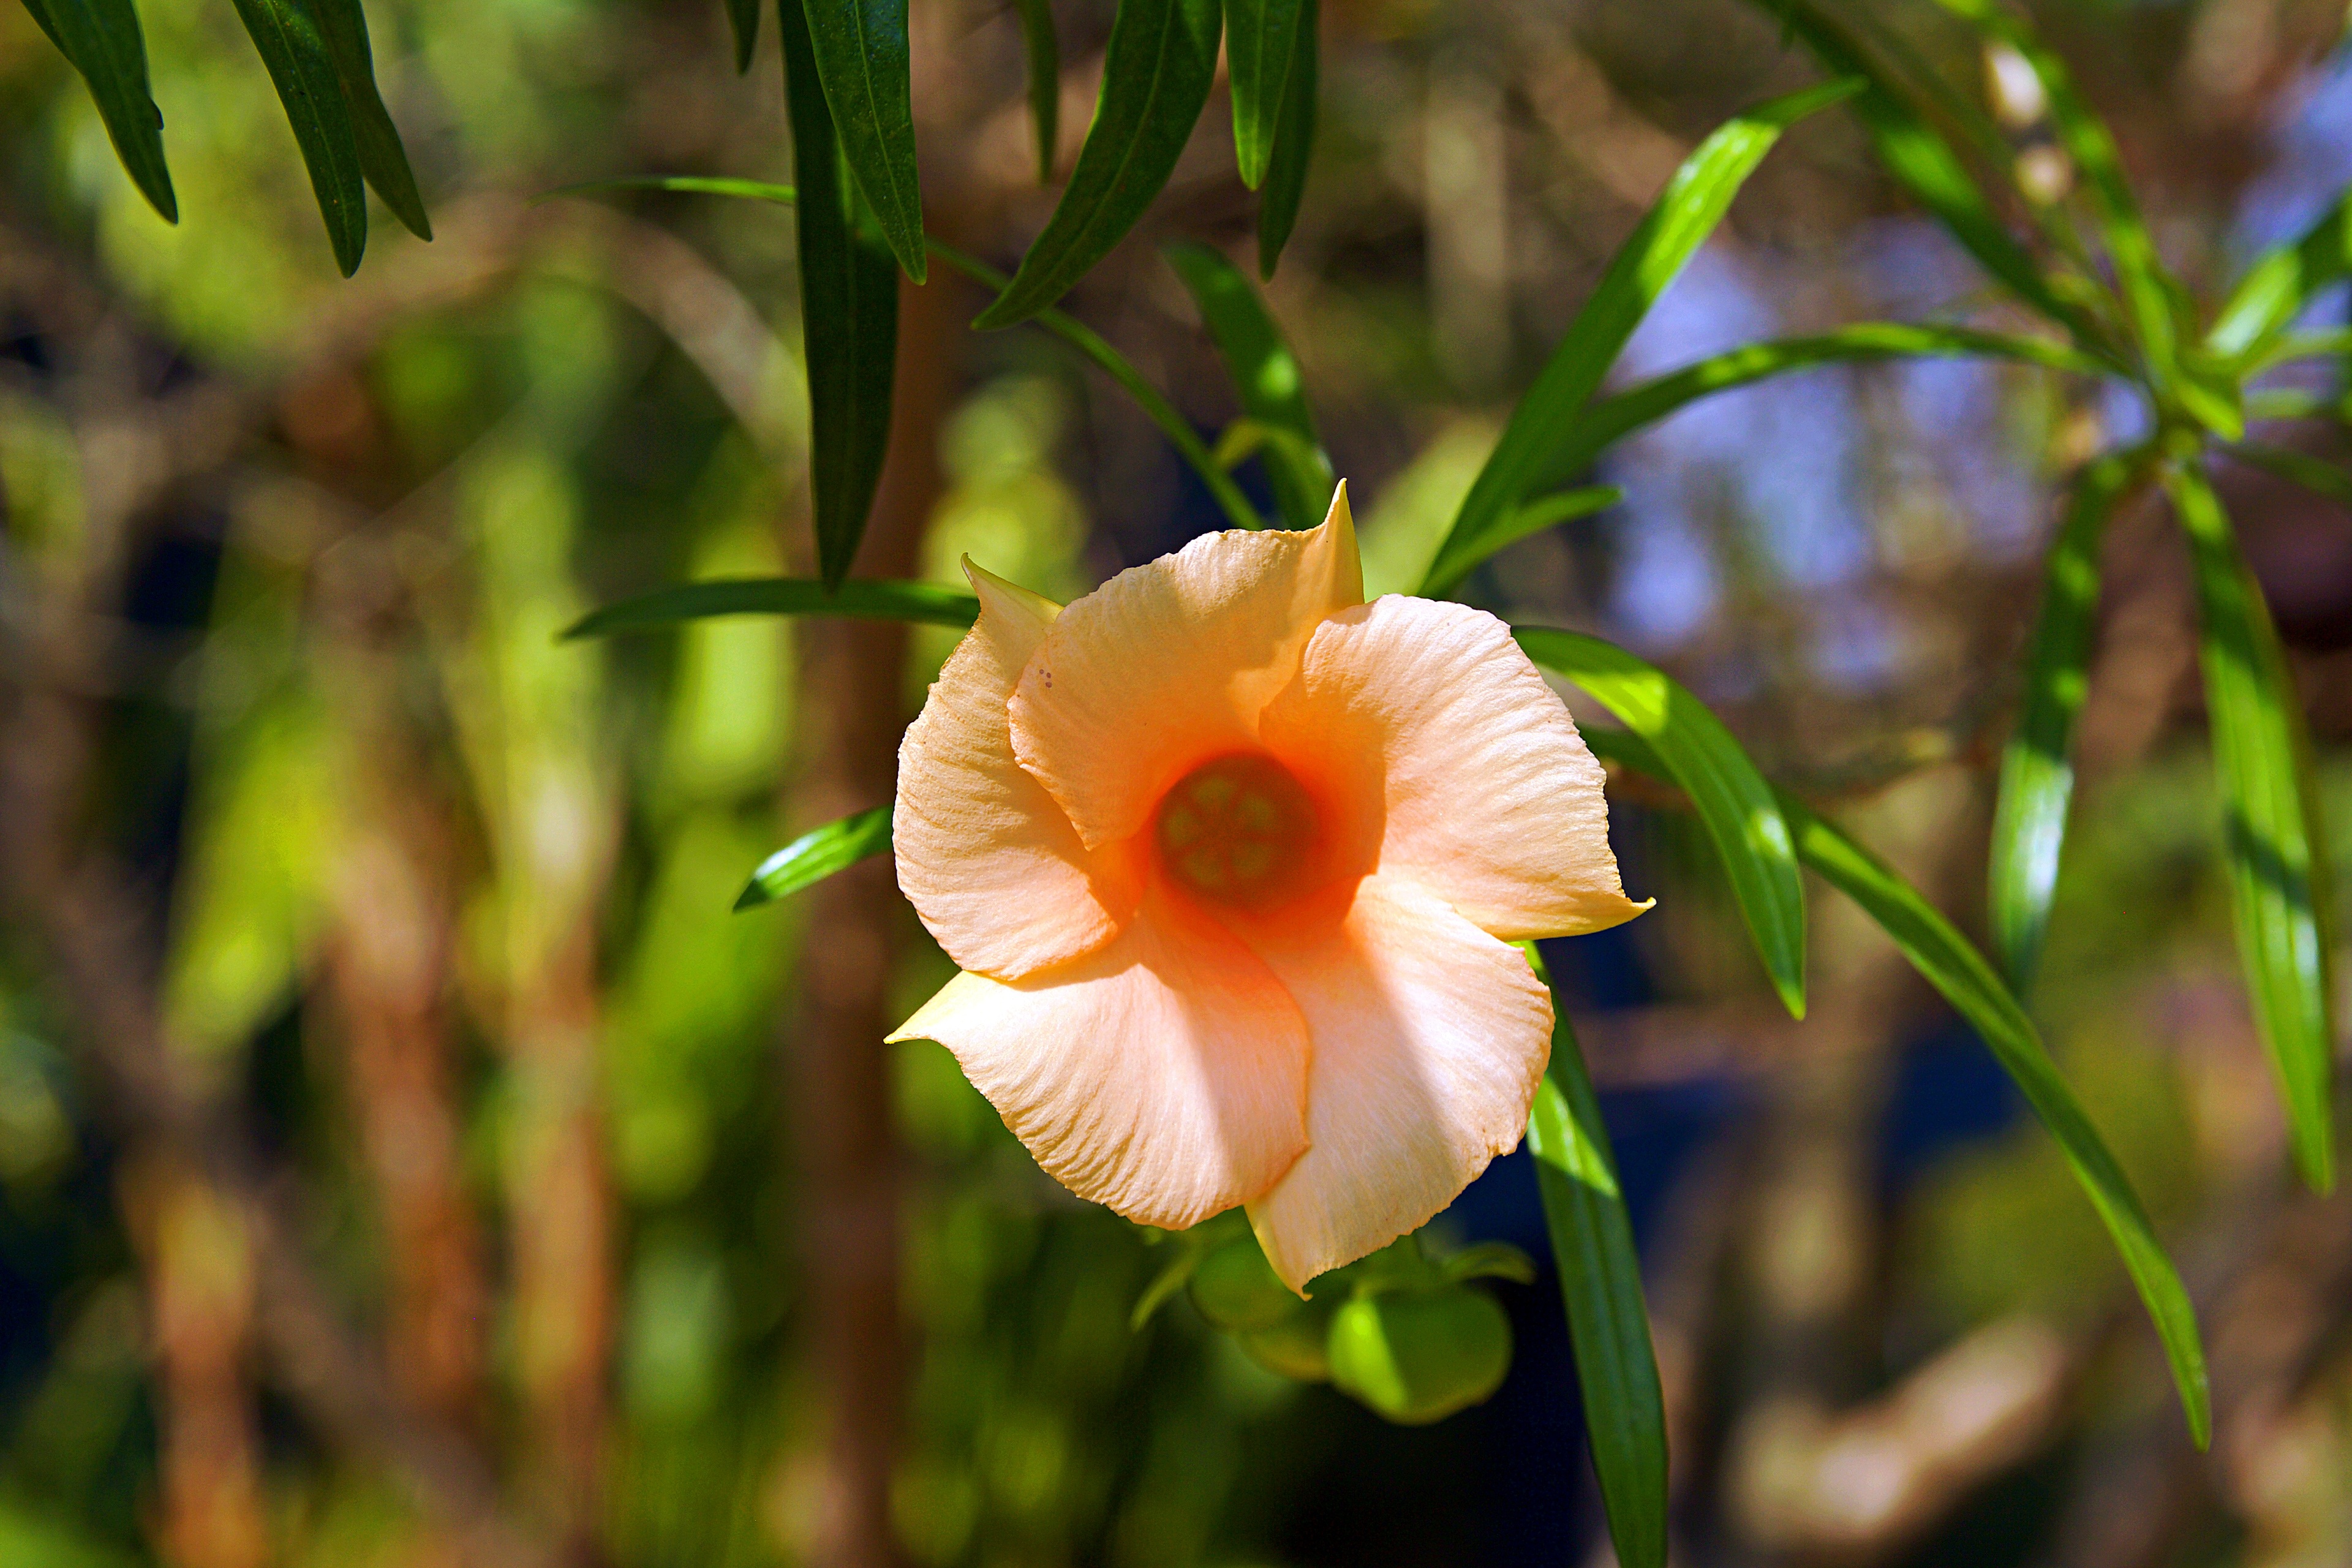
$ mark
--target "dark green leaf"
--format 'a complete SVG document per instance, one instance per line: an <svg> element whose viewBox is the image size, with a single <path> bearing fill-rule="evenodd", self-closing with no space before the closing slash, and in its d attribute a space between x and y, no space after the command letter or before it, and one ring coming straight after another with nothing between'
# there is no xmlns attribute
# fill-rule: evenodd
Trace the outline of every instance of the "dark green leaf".
<svg viewBox="0 0 2352 1568"><path fill-rule="evenodd" d="M1318 0L1300 0L1298 19L1260 203L1256 232L1261 279L1272 279L1279 256L1294 229L1302 199L1318 123L1319 49Z"/></svg>
<svg viewBox="0 0 2352 1568"><path fill-rule="evenodd" d="M1025 51L1028 95L1037 145L1039 183L1051 182L1057 137L1060 73L1058 40L1049 0L1017 0Z"/></svg>
<svg viewBox="0 0 2352 1568"><path fill-rule="evenodd" d="M1515 1246L1502 1242L1489 1242L1475 1245L1435 1260L1436 1270L1445 1281L1456 1283L1478 1279L1500 1279L1521 1284L1532 1284L1537 1277L1535 1265L1527 1254Z"/></svg>
<svg viewBox="0 0 2352 1568"><path fill-rule="evenodd" d="M2213 742L2240 951L2259 1029L2282 1084L2297 1163L2307 1184L2324 1193L2333 1182L2332 1109L2334 1017L2329 910L2318 797L2302 708L2258 585L2240 552L2233 528L2202 472L2185 465L2167 468L2165 482L2189 541L2200 619L2200 656Z"/></svg>
<svg viewBox="0 0 2352 1568"><path fill-rule="evenodd" d="M27 0L27 9L85 79L122 166L153 207L167 221L177 223L177 208L162 142L163 117L152 99L142 33L131 0Z"/></svg>
<svg viewBox="0 0 2352 1568"><path fill-rule="evenodd" d="M1165 184L1206 101L1214 71L1221 26L1220 0L1121 0L1108 40L1097 111L1067 189L1006 290L976 319L975 326L988 330L1016 324L1054 303L1127 233Z"/></svg>
<svg viewBox="0 0 2352 1568"><path fill-rule="evenodd" d="M2273 247L2258 258L2221 310L2206 339L2206 347L2216 354L2232 358L2252 354L2291 322L2316 292L2352 273L2352 194L2339 198L2295 241Z"/></svg>
<svg viewBox="0 0 2352 1568"><path fill-rule="evenodd" d="M1458 561L1535 490L1549 452L1564 439L1643 316L1718 223L1737 192L1790 124L1851 94L1859 84L1841 81L1782 98L1735 117L1707 138L1683 164L1652 209L1613 258L1609 268L1515 412L1502 437L1465 497L1429 576L1436 583L1459 581Z"/></svg>
<svg viewBox="0 0 2352 1568"><path fill-rule="evenodd" d="M382 99L374 77L369 34L360 0L313 0L350 116L362 171L367 182L404 226L421 239L432 239L430 224L396 127Z"/></svg>
<svg viewBox="0 0 2352 1568"><path fill-rule="evenodd" d="M735 47L736 63L739 73L748 70L753 58L762 0L725 0Z"/></svg>
<svg viewBox="0 0 2352 1568"><path fill-rule="evenodd" d="M2101 352L2105 335L2081 308L2059 294L2029 251L2016 240L1949 142L1917 110L1901 83L1885 71L1847 25L1814 0L1764 0L1766 4L1830 72L1868 80L1854 104L1882 163L1988 271L2019 297L2066 329L2085 350Z"/></svg>
<svg viewBox="0 0 2352 1568"><path fill-rule="evenodd" d="M1572 1342L1591 1448L1617 1559L1626 1568L1664 1568L1669 1464L1663 1398L1642 1288L1640 1264L1605 1129L1567 1013L1554 996L1555 1022L1549 1064L1534 1102L1528 1134ZM1523 944L1531 963L1548 986L1550 979L1533 943Z"/></svg>
<svg viewBox="0 0 2352 1568"><path fill-rule="evenodd" d="M2334 464L2294 449L2251 444L2241 444L2223 448L2228 456L2348 507L2352 507L2352 474Z"/></svg>
<svg viewBox="0 0 2352 1568"><path fill-rule="evenodd" d="M1299 33L1302 0L1225 0L1228 73L1234 114L1235 155L1239 173L1246 187L1256 190L1265 177L1277 135L1280 110L1290 73L1290 58Z"/></svg>
<svg viewBox="0 0 2352 1568"><path fill-rule="evenodd" d="M2191 1435L2200 1448L2210 1441L2211 1415L2208 1377L2192 1304L2129 1181L2052 1060L2031 1018L1979 952L1904 879L1838 828L1784 794L1779 798L1805 865L1853 900L1885 931L1913 965L1979 1033L2059 1144L2072 1170L2111 1236L2164 1346ZM1597 755L1670 782L1672 770L1637 736L1598 731L1587 736Z"/></svg>
<svg viewBox="0 0 2352 1568"><path fill-rule="evenodd" d="M1789 828L1769 786L1719 720L1689 691L1648 662L1596 637L1553 628L1520 627L1513 635L1535 663L1576 683L1656 750L1677 784L1690 796L1716 848L1767 972L1792 1016L1804 1016L1806 934L1803 888Z"/></svg>
<svg viewBox="0 0 2352 1568"><path fill-rule="evenodd" d="M885 805L839 819L804 834L761 862L733 907L737 912L782 900L870 857L887 852L891 848L893 807Z"/></svg>
<svg viewBox="0 0 2352 1568"><path fill-rule="evenodd" d="M1163 252L1193 297L1250 418L1272 430L1286 432L1296 439L1269 443L1264 449L1279 510L1287 528L1308 529L1321 523L1336 482L1306 396L1298 363L1251 282L1219 250L1190 241L1168 245Z"/></svg>
<svg viewBox="0 0 2352 1568"><path fill-rule="evenodd" d="M351 115L312 0L235 0L236 7L273 81L309 172L314 195L341 272L348 277L356 270L364 249L367 220L364 183Z"/></svg>
<svg viewBox="0 0 2352 1568"><path fill-rule="evenodd" d="M1622 501L1624 491L1614 486L1595 486L1552 492L1517 506L1487 532L1481 559L1566 521L1603 510Z"/></svg>
<svg viewBox="0 0 2352 1568"><path fill-rule="evenodd" d="M2030 64L2042 82L2057 134L2084 181L2116 280L2149 368L2161 384L2168 384L2178 370L2178 345L2186 295L2164 268L2124 174L2114 141L2104 121L2082 99L2064 66L2031 28L1997 0L1940 0L1944 6L2012 48Z"/></svg>
<svg viewBox="0 0 2352 1568"><path fill-rule="evenodd" d="M804 14L806 34L839 147L856 184L889 248L909 277L919 283L926 280L927 264L911 110L910 63L906 0L797 0ZM803 162L798 177L801 188L814 191ZM796 0L780 0L790 10Z"/></svg>
<svg viewBox="0 0 2352 1568"><path fill-rule="evenodd" d="M2099 590L2098 554L2108 520L2144 467L2146 453L2109 454L2080 474L2063 527L2046 561L2042 601L2026 662L2023 710L2015 733L2004 752L1993 827L1988 895L1994 943L2013 984L2022 993L2030 984L2040 953L2058 872L2074 781L2070 750L2074 724L2084 700Z"/></svg>
<svg viewBox="0 0 2352 1568"><path fill-rule="evenodd" d="M810 476L820 573L829 589L843 584L864 533L888 441L897 336L898 277L889 251L855 221L856 190L843 182L831 113L799 0L780 0L779 10L797 181L797 224L803 339L811 413Z"/></svg>
<svg viewBox="0 0 2352 1568"><path fill-rule="evenodd" d="M562 634L568 639L662 627L700 619L743 615L826 616L902 621L961 627L971 626L978 616L978 602L971 595L927 584L851 579L834 591L813 580L786 578L710 579L661 589L593 611Z"/></svg>

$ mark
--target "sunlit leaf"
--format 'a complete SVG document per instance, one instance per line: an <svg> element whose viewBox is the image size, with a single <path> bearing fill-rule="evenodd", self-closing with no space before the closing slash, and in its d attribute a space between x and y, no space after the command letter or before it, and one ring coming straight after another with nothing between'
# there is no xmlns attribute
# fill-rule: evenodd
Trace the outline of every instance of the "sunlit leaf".
<svg viewBox="0 0 2352 1568"><path fill-rule="evenodd" d="M341 270L346 277L355 272L364 250L367 221L364 184L351 113L320 21L306 0L234 0L236 10L263 60L279 97L309 172L314 194Z"/></svg>
<svg viewBox="0 0 2352 1568"><path fill-rule="evenodd" d="M399 134L376 86L367 24L359 0L313 0L352 121L361 169L368 184L406 227L423 240L432 238L430 224Z"/></svg>
<svg viewBox="0 0 2352 1568"><path fill-rule="evenodd" d="M2064 524L2047 558L2040 612L2026 660L2022 712L2003 756L1992 836L1988 892L1994 944L2015 987L2028 988L2038 961L2058 873L2074 780L2070 752L2074 725L2084 697L2099 590L2098 552L2109 519L2145 466L2146 453L2109 454L2079 475Z"/></svg>
<svg viewBox="0 0 2352 1568"><path fill-rule="evenodd" d="M753 58L762 0L725 0L735 48L736 66L739 73L748 70Z"/></svg>
<svg viewBox="0 0 2352 1568"><path fill-rule="evenodd" d="M1279 512L1286 527L1312 528L1322 521L1336 482L1307 400L1298 362L1266 310L1254 285L1218 250L1193 241L1168 245L1163 252L1193 297L1249 417L1269 430L1285 432L1294 439L1271 441L1264 448Z"/></svg>
<svg viewBox="0 0 2352 1568"><path fill-rule="evenodd" d="M846 816L810 831L772 855L759 866L733 907L738 911L777 901L869 858L887 852L891 846L893 807L886 805Z"/></svg>
<svg viewBox="0 0 2352 1568"><path fill-rule="evenodd" d="M1047 225L1030 247L1011 284L973 323L985 330L1013 325L1054 303L1132 227L1169 178L1206 101L1214 72L1221 26L1220 0L1125 0L1118 5L1107 49L1097 109L1068 185Z"/></svg>
<svg viewBox="0 0 2352 1568"><path fill-rule="evenodd" d="M1302 0L1225 0L1226 47L1237 169L1245 186L1255 191L1265 177L1276 138L1280 110L1290 71L1290 57L1299 33Z"/></svg>
<svg viewBox="0 0 2352 1568"><path fill-rule="evenodd" d="M787 0L779 8L799 200L795 201L803 326L811 416L810 479L820 574L828 587L838 587L845 578L864 533L888 441L897 336L898 272L888 249L854 220L855 191L843 183L831 113L799 5Z"/></svg>
<svg viewBox="0 0 2352 1568"><path fill-rule="evenodd" d="M1265 524L1188 421L1122 354L1090 329L1063 312L1048 309L1036 313L1034 323L1065 341L1111 377L1153 423L1197 475L1235 527L1257 530ZM548 194L551 196L627 189L646 189L712 195L791 205L797 204L793 186L726 177L655 175L625 177L568 185ZM925 241L931 255L986 288L1002 290L1009 280L1001 270L933 237Z"/></svg>
<svg viewBox="0 0 2352 1568"><path fill-rule="evenodd" d="M1643 315L1719 222L1737 192L1789 125L1852 94L1859 84L1841 81L1784 97L1737 116L1708 137L1682 165L1643 220L1616 253L1607 271L1517 407L1494 451L1466 496L1429 575L1432 584L1459 581L1457 563L1529 495L1545 471L1546 454L1564 439Z"/></svg>
<svg viewBox="0 0 2352 1568"><path fill-rule="evenodd" d="M1302 199L1317 129L1319 84L1318 0L1300 0L1297 27L1265 176L1262 189L1257 224L1258 265L1262 279L1270 279L1294 228Z"/></svg>
<svg viewBox="0 0 2352 1568"><path fill-rule="evenodd" d="M1528 1137L1571 1336L1591 1450L1618 1561L1627 1568L1663 1568L1665 1562L1668 1460L1663 1397L1642 1286L1640 1265L1605 1127L1567 1013L1555 995L1551 1057L1532 1109ZM1550 979L1533 942L1523 945L1539 979Z"/></svg>
<svg viewBox="0 0 2352 1568"><path fill-rule="evenodd" d="M926 280L927 266L911 109L910 60L906 0L799 0L815 68L843 157L889 249L908 276L919 283ZM803 154L798 174L801 188L814 192ZM788 12L795 0L782 0ZM788 37L794 24L785 19Z"/></svg>
<svg viewBox="0 0 2352 1568"><path fill-rule="evenodd" d="M2245 356L2258 350L2296 318L2315 293L2352 273L2352 194L2339 198L2294 241L2272 247L2256 259L2221 311L2204 342L2209 351L2223 357Z"/></svg>
<svg viewBox="0 0 2352 1568"><path fill-rule="evenodd" d="M2164 1346L2190 1433L2200 1448L2210 1441L2211 1418L2208 1377L2193 1306L2130 1183L2048 1054L2030 1017L1980 953L1902 877L1840 829L1784 794L1780 798L1805 866L1855 901L1886 933L1915 968L1977 1031L2055 1140L2113 1240ZM1671 783L1674 775L1663 758L1638 736L1598 731L1587 736L1597 755Z"/></svg>
<svg viewBox="0 0 2352 1568"><path fill-rule="evenodd" d="M2333 1184L2334 1002L2326 875L2315 778L2302 708L2260 589L2239 549L2234 530L2203 474L2188 465L2168 468L2164 481L2189 540L2200 621L2200 650L2214 747L2239 945L2257 1025L2281 1081L2297 1163L2306 1183L2323 1193Z"/></svg>
<svg viewBox="0 0 2352 1568"><path fill-rule="evenodd" d="M1049 0L1017 0L1026 61L1028 96L1037 146L1038 177L1041 184L1051 181L1057 137L1060 76L1058 39Z"/></svg>
<svg viewBox="0 0 2352 1568"><path fill-rule="evenodd" d="M1555 628L1518 627L1513 635L1535 663L1574 682L1652 745L1693 803L1718 855L1767 973L1792 1016L1804 1015L1806 937L1803 888L1789 828L1772 791L1738 742L1705 704L1652 664L1599 638Z"/></svg>
<svg viewBox="0 0 2352 1568"><path fill-rule="evenodd" d="M152 99L143 37L131 0L26 0L27 10L84 79L124 169L155 210L168 221L177 222L176 202L162 143L163 116Z"/></svg>
<svg viewBox="0 0 2352 1568"><path fill-rule="evenodd" d="M700 619L747 615L820 616L890 620L964 627L977 620L979 602L971 595L923 583L850 579L833 591L818 581L789 578L713 579L670 586L596 609L562 634L568 639L657 628Z"/></svg>

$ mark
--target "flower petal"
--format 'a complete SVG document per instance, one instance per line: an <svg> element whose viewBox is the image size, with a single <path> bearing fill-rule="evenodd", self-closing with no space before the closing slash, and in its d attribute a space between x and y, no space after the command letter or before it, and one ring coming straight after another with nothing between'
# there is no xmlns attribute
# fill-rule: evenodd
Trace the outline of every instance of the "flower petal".
<svg viewBox="0 0 2352 1568"><path fill-rule="evenodd" d="M1361 601L1360 564L1343 485L1323 526L1306 531L1232 531L1202 536L1175 553L1128 570L1066 608L1024 670L1011 702L1013 751L1062 806L1089 847L1129 838L1145 826L1165 790L1199 763L1225 752L1256 748L1259 712L1296 674L1301 649L1324 616Z"/></svg>
<svg viewBox="0 0 2352 1568"><path fill-rule="evenodd" d="M951 654L900 747L893 834L898 884L942 947L961 967L1010 980L1099 948L1115 935L1133 898L1119 896L1117 877L1104 876L1050 795L1013 759L1006 706L1020 671L1046 633L1057 606L966 563L982 610L974 627Z"/></svg>
<svg viewBox="0 0 2352 1568"><path fill-rule="evenodd" d="M889 1039L929 1038L946 1046L1043 1168L1075 1193L1146 1225L1182 1229L1263 1193L1296 1161L1306 1142L1307 1030L1298 1010L1265 964L1220 926L1150 893L1137 916L1108 946L1050 974L1008 984L969 973L958 975Z"/></svg>
<svg viewBox="0 0 2352 1568"><path fill-rule="evenodd" d="M1254 943L1307 1017L1312 1047L1307 1090L1309 1148L1272 1189L1250 1204L1248 1213L1268 1260L1294 1289L1425 1224L1522 1135L1549 1051L1552 1015L1549 995L1517 949L1483 932L1431 893L1384 872L1364 879L1345 918L1335 924L1268 932Z"/></svg>
<svg viewBox="0 0 2352 1568"><path fill-rule="evenodd" d="M1297 679L1270 703L1260 722L1264 744L1324 800L1355 806L1353 820L1331 824L1343 859L1413 879L1489 933L1508 939L1579 934L1619 924L1649 906L1626 900L1608 837L1602 770L1577 732L1572 718L1498 619L1459 605L1387 595L1325 620L1307 645ZM1349 781L1381 779L1377 791Z"/></svg>

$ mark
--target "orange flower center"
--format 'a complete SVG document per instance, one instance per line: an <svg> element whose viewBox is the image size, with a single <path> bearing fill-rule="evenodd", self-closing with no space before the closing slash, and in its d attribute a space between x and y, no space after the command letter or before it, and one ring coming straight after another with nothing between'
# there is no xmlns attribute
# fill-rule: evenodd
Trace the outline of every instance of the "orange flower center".
<svg viewBox="0 0 2352 1568"><path fill-rule="evenodd" d="M1307 889L1312 879L1320 826L1313 800L1288 771L1271 758L1258 753L1237 753L1215 758L1194 769L1167 793L1159 808L1155 833L1162 862L1171 879L1206 900L1254 910L1265 910Z"/></svg>

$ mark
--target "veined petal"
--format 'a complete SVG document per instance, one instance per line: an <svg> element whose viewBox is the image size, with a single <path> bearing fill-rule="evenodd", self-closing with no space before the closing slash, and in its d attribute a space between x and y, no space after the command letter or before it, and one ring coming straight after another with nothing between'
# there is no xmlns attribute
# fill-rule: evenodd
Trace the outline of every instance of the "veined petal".
<svg viewBox="0 0 2352 1568"><path fill-rule="evenodd" d="M930 1038L947 1047L1043 1168L1076 1194L1146 1225L1183 1229L1265 1191L1297 1158L1306 1142L1307 1033L1299 1011L1264 963L1235 938L1206 919L1148 892L1139 912L1108 945L1065 968L1009 984L968 973L960 974L889 1038Z"/></svg>
<svg viewBox="0 0 2352 1568"><path fill-rule="evenodd" d="M1057 617L1019 679L1011 704L1013 751L1024 766L1045 785L1089 847L1126 840L1143 828L1166 789L1198 763L1222 753L1256 747L1258 718L1266 702L1296 676L1301 651L1324 616L1361 602L1360 564L1343 486L1324 525L1307 531L1231 531L1197 538L1177 553L1124 571Z"/></svg>
<svg viewBox="0 0 2352 1568"><path fill-rule="evenodd" d="M1017 762L1011 748L1007 704L1021 670L1045 637L1058 606L969 564L966 569L982 605L978 622L950 656L900 747L893 834L898 884L941 946L964 969L1010 980L1097 949L1116 933L1132 900L1095 861L1055 802Z"/></svg>
<svg viewBox="0 0 2352 1568"><path fill-rule="evenodd" d="M1519 1142L1549 1055L1552 1017L1549 995L1517 949L1485 933L1434 896L1403 879L1379 872L1362 880L1343 920L1253 933L1253 943L1306 1016L1312 1047L1307 1089L1309 1147L1278 1183L1249 1205L1249 1215L1270 1263L1295 1289L1419 1226L1449 1205L1493 1160Z"/></svg>
<svg viewBox="0 0 2352 1568"><path fill-rule="evenodd" d="M1649 906L1626 900L1609 840L1602 770L1580 738L1567 710L1496 617L1459 605L1390 595L1325 619L1307 645L1297 679L1272 700L1260 721L1265 747L1349 819L1328 825L1346 844L1340 858L1412 879L1492 935L1515 939L1583 933L1622 923Z"/></svg>

